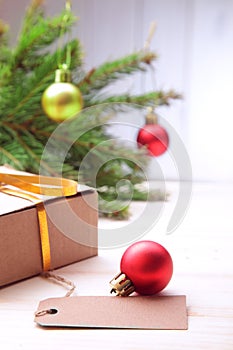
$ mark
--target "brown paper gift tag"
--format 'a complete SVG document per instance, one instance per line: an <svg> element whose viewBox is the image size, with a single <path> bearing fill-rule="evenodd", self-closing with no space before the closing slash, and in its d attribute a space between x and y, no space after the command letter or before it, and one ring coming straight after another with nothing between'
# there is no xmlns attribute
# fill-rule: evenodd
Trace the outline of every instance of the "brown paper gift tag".
<svg viewBox="0 0 233 350"><path fill-rule="evenodd" d="M132 296L128 297L94 296L83 296L45 299L39 303L38 310L35 314L35 322L41 326L49 327L104 328L149 329L159 329L186 330L188 327L186 305L186 296Z"/></svg>

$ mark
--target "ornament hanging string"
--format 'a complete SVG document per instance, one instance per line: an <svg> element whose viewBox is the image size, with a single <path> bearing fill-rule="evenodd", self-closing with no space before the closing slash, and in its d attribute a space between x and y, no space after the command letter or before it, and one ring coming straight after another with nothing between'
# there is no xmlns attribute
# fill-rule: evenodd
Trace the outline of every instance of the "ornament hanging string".
<svg viewBox="0 0 233 350"><path fill-rule="evenodd" d="M60 33L59 38L58 53L58 57L57 62L58 68L62 69L69 69L71 64L71 47L69 43L70 40L68 40L68 43L66 49L66 54L65 63L63 62L61 57L62 55L62 47L64 43L65 27L64 23L65 24L68 20L71 12L71 1L67 0L65 4L65 13L62 20ZM69 33L69 38L67 39L70 39L70 30Z"/></svg>
<svg viewBox="0 0 233 350"><path fill-rule="evenodd" d="M151 43L155 33L157 27L157 23L154 21L152 22L151 23L149 29L148 36L144 44L144 51L149 51L150 49ZM151 70L151 75L152 85L156 91L156 84L155 73L155 69L153 65L150 65L149 67ZM155 103L154 108L156 108L158 104L159 103Z"/></svg>
<svg viewBox="0 0 233 350"><path fill-rule="evenodd" d="M144 50L146 51L150 49L151 42L154 36L155 31L157 26L155 21L153 21L150 26L148 36L145 42L144 46Z"/></svg>

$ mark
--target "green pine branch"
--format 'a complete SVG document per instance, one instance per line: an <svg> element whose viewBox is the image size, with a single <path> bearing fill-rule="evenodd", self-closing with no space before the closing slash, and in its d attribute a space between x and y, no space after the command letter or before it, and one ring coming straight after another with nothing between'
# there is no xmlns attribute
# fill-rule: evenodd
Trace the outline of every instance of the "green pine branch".
<svg viewBox="0 0 233 350"><path fill-rule="evenodd" d="M43 13L40 6L34 8L32 3L33 8L29 7L24 20L24 24L18 38L18 43L13 55L14 66L11 68L19 67L27 71L31 69L31 63L34 67L36 62L33 62L32 58L37 59L38 57L37 55L38 51L43 49L47 51L49 46L53 43L58 40L63 40L60 36L62 33L64 35L72 26L76 22L76 18L71 11L64 11L58 16L51 18L44 18Z"/></svg>
<svg viewBox="0 0 233 350"><path fill-rule="evenodd" d="M109 84L118 79L136 72L137 71L146 71L146 65L149 65L157 57L154 53L145 51L139 51L126 56L120 59L105 63L96 68L94 68L90 71L87 74L84 78L79 84L79 88L84 95L92 94L96 94L97 91L105 87Z"/></svg>
<svg viewBox="0 0 233 350"><path fill-rule="evenodd" d="M0 20L0 88L4 85L8 78L11 74L11 72L10 68L8 64L11 58L11 51L8 45L8 27L4 22Z"/></svg>
<svg viewBox="0 0 233 350"><path fill-rule="evenodd" d="M103 104L114 104L113 109L115 110L125 106L127 104L133 108L144 106L154 106L152 107L164 105L170 106L171 100L179 99L182 98L181 94L177 93L173 90L164 91L160 90L158 91L154 91L139 95L132 95L128 94L111 96L103 99L100 99L98 95L96 99L95 98L87 101L86 103L87 107L89 102L91 106L92 105Z"/></svg>

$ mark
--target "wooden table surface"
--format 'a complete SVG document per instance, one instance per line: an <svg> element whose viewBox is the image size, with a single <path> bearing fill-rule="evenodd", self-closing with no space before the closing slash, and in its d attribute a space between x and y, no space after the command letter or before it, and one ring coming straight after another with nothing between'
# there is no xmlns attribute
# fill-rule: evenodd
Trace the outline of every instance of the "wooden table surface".
<svg viewBox="0 0 233 350"><path fill-rule="evenodd" d="M170 183L167 188L171 193L170 200L165 203L163 213L157 223L142 239L151 239L164 245L171 253L174 263L174 272L172 280L164 291L164 295L183 294L187 295L187 307L189 327L187 331L149 330L72 329L44 329L37 326L33 321L34 313L40 300L52 297L59 297L64 295L66 291L63 287L39 277L32 278L22 282L0 289L0 349L6 350L37 349L120 349L134 350L160 349L193 349L198 350L202 349L221 350L233 349L233 213L232 209L233 193L233 184L194 184L191 203L184 220L172 235L165 235L166 227L177 198L178 184ZM115 249L100 249L99 256L65 267L55 272L75 282L77 289L76 295L109 295L109 281L118 271L121 256L126 247ZM100 218L99 226L110 230L114 227L127 224ZM133 203L131 209L133 213L131 221L139 214L143 207L143 203Z"/></svg>

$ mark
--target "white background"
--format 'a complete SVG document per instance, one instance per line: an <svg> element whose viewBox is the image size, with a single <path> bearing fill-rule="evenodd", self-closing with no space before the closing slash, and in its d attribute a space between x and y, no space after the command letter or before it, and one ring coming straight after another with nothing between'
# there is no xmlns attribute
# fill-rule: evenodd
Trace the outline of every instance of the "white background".
<svg viewBox="0 0 233 350"><path fill-rule="evenodd" d="M155 76L151 73L123 81L118 88L133 93L141 93L154 89L168 89L172 88L183 94L184 100L173 102L171 108L161 108L159 112L174 128L183 141L188 151L192 164L194 180L209 181L229 181L233 179L232 143L233 111L232 103L233 83L233 0L73 0L72 5L73 10L79 18L79 23L73 28L73 36L78 36L82 43L85 53L85 64L87 69L102 63L107 60L115 59L142 48L146 39L151 21L155 20L157 24L157 29L151 44L151 49L159 54L159 58L155 64ZM14 44L28 0L15 1L11 0L0 1L0 17L8 21L11 27L11 42ZM166 178L172 180L177 178L177 171L168 152L158 159ZM60 12L66 0L46 0L45 4L47 13L52 16ZM119 132L123 138L128 136L127 131L123 126ZM137 114L138 123L143 125L144 117ZM153 160L151 166L151 177L156 178L153 169Z"/></svg>

